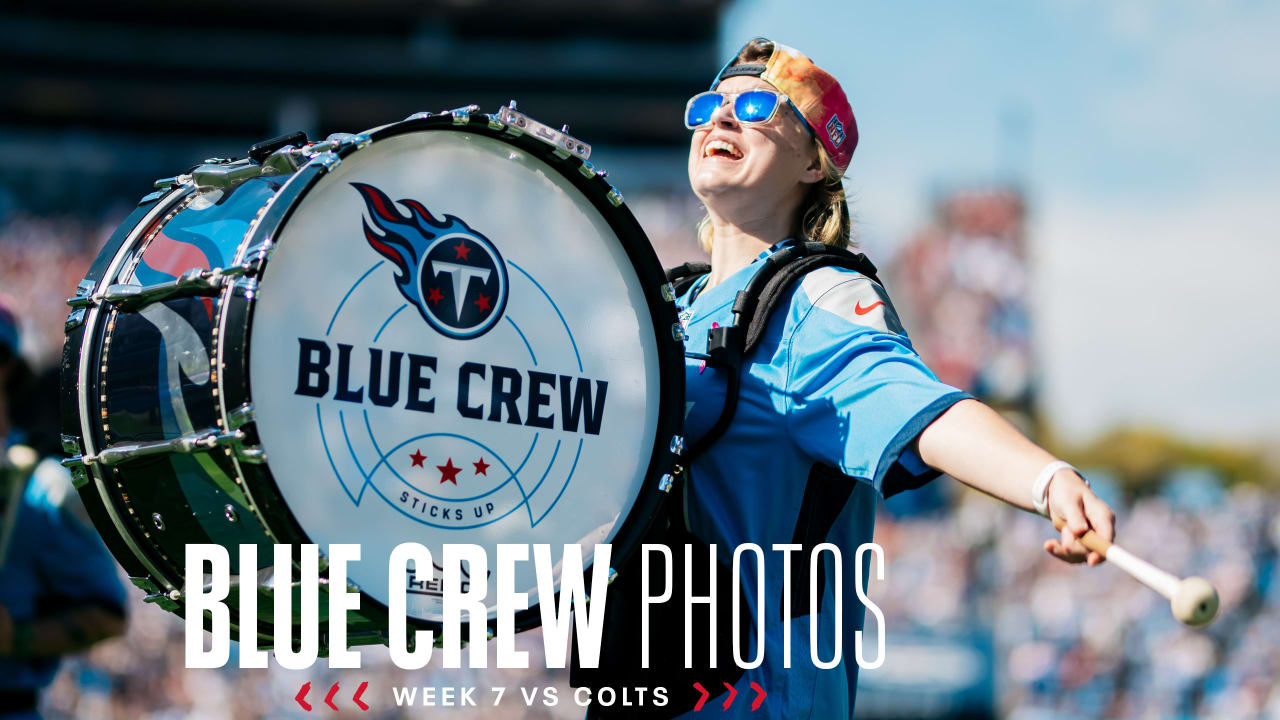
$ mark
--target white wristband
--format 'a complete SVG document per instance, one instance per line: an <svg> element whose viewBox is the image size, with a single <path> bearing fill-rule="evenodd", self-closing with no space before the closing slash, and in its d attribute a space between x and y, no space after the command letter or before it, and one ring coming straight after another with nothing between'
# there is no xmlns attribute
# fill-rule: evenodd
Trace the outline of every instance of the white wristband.
<svg viewBox="0 0 1280 720"><path fill-rule="evenodd" d="M1032 502L1036 511L1043 516L1049 517L1048 498L1049 484L1057 472L1064 469L1069 469L1077 473L1084 481L1087 487L1089 485L1088 480L1072 464L1059 460L1050 463L1043 468L1035 479L1032 488Z"/></svg>

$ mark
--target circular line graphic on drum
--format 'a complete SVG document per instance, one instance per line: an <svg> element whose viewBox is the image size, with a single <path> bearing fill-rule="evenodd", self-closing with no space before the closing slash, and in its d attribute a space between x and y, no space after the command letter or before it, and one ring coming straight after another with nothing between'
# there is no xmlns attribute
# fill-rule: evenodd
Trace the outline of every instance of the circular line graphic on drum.
<svg viewBox="0 0 1280 720"><path fill-rule="evenodd" d="M419 432L399 442L385 443L386 427L376 432L368 407L362 408L363 434L348 425L345 411L338 410L335 422L331 405L315 402L316 421L327 464L348 499L359 508L370 486L382 501L405 517L419 523L447 530L473 529L500 521L524 507L530 528L538 526L555 508L575 476L586 438L564 439L539 444L544 432L525 430L527 439L516 451L522 461L513 469L503 456L514 448L499 451L489 443L459 432ZM512 335L497 339L505 349L521 348L539 381L566 384L562 392L569 398L568 384L590 380L540 371L550 362L567 371L583 369L578 343L563 313L544 285L515 262L505 261L517 277L527 282L522 311L535 311L540 303L548 319L538 325L542 332L528 335L514 316L503 314ZM388 271L395 272L398 285L401 266L379 260L363 271L343 293L326 326L325 337L348 335L359 328L372 333L371 345L377 345L384 335L401 337L412 333L413 314L404 312L410 303L385 304ZM346 318L348 305L367 308L370 301L391 309L381 322L366 323L359 317ZM383 350L371 346L369 397L382 389ZM535 349L535 344L545 343L547 330L557 328L563 333L559 353ZM346 387L342 368L350 368L351 346L339 344L339 386ZM475 469L466 475L459 445L473 447L483 454L468 460ZM495 427L509 446L521 432L505 424ZM391 352L390 376L394 378L402 362L401 353ZM476 363L463 363L474 366L472 377L485 378L485 368ZM462 494L448 492L450 484L461 491L463 477L471 483ZM490 482L490 464L505 471ZM499 385L498 371L513 369L494 365L492 381ZM349 462L335 462L335 454L345 454ZM453 441L454 448L438 446L443 441ZM431 473L430 457L435 463L438 476ZM365 447L363 460L357 446ZM399 381L391 378L388 387Z"/></svg>

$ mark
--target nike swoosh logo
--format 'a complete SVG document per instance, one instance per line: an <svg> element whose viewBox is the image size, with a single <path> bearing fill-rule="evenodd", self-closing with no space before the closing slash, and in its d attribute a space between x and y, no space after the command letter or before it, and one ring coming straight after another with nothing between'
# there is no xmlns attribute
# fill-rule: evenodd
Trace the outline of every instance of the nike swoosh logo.
<svg viewBox="0 0 1280 720"><path fill-rule="evenodd" d="M859 300L855 306L855 313L860 316L868 313L879 306L884 305L884 301L878 301L865 308L861 306L861 302Z"/></svg>

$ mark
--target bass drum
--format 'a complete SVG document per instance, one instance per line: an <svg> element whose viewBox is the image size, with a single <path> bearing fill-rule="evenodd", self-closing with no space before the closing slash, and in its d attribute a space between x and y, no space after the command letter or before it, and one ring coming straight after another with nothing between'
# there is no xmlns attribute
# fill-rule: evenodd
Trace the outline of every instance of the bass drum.
<svg viewBox="0 0 1280 720"><path fill-rule="evenodd" d="M78 489L109 547L150 601L181 614L185 583L184 554L187 543L223 544L238 576L238 545L257 544L260 586L258 632L270 638L272 545L360 543L363 557L347 571L362 600L349 619L349 643L386 642L389 554L400 542L422 542L439 564L445 543L480 544L494 562L498 543L550 543L557 574L564 543L581 543L588 567L595 544L612 542L616 568L635 550L669 488L682 445L683 345L670 290L646 238L616 190L586 161L590 148L509 108L485 116L472 107L308 144L300 137L255 147L249 160L211 162L164 182L116 232L73 297L63 361L64 444ZM411 623L436 628L442 619L441 568L410 568L406 601ZM517 630L539 624L537 582L532 562L516 564L514 590L530 592L530 608L516 615ZM464 581L487 583L491 628L495 628L497 585L491 573Z"/></svg>

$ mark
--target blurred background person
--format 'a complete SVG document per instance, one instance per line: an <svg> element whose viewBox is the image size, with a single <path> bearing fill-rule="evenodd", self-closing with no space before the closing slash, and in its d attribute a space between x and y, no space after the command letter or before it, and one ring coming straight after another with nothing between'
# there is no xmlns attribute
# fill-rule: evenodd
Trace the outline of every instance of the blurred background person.
<svg viewBox="0 0 1280 720"><path fill-rule="evenodd" d="M53 459L37 464L31 477L0 467L0 718L37 718L38 693L52 681L62 656L81 651L101 640L122 634L124 627L124 593L115 564L87 516L71 484L69 474ZM56 406L56 396L33 393L39 387L19 352L22 337L16 315L0 300L0 453L5 453L13 443L26 440L31 429L13 426L10 421L33 403Z"/></svg>

